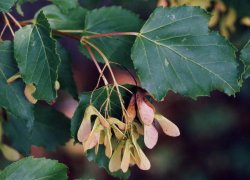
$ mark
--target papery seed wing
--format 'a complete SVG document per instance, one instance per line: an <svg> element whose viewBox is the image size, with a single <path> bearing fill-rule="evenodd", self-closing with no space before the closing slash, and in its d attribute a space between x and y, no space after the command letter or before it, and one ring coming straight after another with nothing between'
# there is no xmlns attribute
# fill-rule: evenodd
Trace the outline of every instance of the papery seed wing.
<svg viewBox="0 0 250 180"><path fill-rule="evenodd" d="M111 135L112 137L111 131L110 129L106 129L104 130L105 132L104 144L106 148L105 149L105 154L109 159L112 155L112 150Z"/></svg>
<svg viewBox="0 0 250 180"><path fill-rule="evenodd" d="M136 100L135 95L133 95L130 100L130 102L127 109L126 119L128 122L132 122L135 118L136 117L136 113L135 100Z"/></svg>
<svg viewBox="0 0 250 180"><path fill-rule="evenodd" d="M100 126L100 121L99 123L98 118L96 118L93 128L86 141L84 142L83 143L84 152L85 152L89 149L92 149L98 142L100 132L98 128L99 124Z"/></svg>
<svg viewBox="0 0 250 180"><path fill-rule="evenodd" d="M86 116L86 118L91 119L89 118L93 115L96 115L99 119L99 120L104 127L109 128L109 123L107 121L95 107L91 105L89 105L85 112Z"/></svg>
<svg viewBox="0 0 250 180"><path fill-rule="evenodd" d="M138 167L142 170L149 170L151 166L150 162L144 153L141 149L140 147L139 152L140 163Z"/></svg>
<svg viewBox="0 0 250 180"><path fill-rule="evenodd" d="M150 124L152 125L147 126L149 125L144 125L144 142L147 148L148 147L150 149L151 149L157 144L158 138L158 133L154 125Z"/></svg>
<svg viewBox="0 0 250 180"><path fill-rule="evenodd" d="M121 142L117 147L114 152L110 160L109 164L109 168L110 172L114 172L119 170L121 166L121 162L122 160L121 158L122 154L122 150L124 146L124 143Z"/></svg>
<svg viewBox="0 0 250 180"><path fill-rule="evenodd" d="M122 160L121 165L121 169L124 173L128 171L129 166L130 162L130 148L131 144L130 140L127 140L126 142L124 151Z"/></svg>
<svg viewBox="0 0 250 180"><path fill-rule="evenodd" d="M116 118L111 117L106 120L111 124L114 124L118 126L120 128L118 129L124 130L126 126L126 124L121 121L120 120Z"/></svg>
<svg viewBox="0 0 250 180"><path fill-rule="evenodd" d="M112 128L114 132L116 138L119 140L123 139L123 138L125 135L121 132L119 128L114 125L111 125Z"/></svg>
<svg viewBox="0 0 250 180"><path fill-rule="evenodd" d="M156 113L155 114L155 118L159 123L165 134L170 136L175 137L179 136L180 134L179 128L172 122L160 114Z"/></svg>
<svg viewBox="0 0 250 180"><path fill-rule="evenodd" d="M142 148L139 148L138 152L134 146L131 150L132 150L132 154L131 155L133 156L130 156L134 158L133 159L137 166L142 170L149 170L151 166L150 162L146 156L141 149Z"/></svg>
<svg viewBox="0 0 250 180"><path fill-rule="evenodd" d="M78 140L81 142L85 141L87 139L91 132L91 121L90 119L84 120L83 118L83 120L78 131L77 136Z"/></svg>
<svg viewBox="0 0 250 180"><path fill-rule="evenodd" d="M20 159L21 157L19 153L14 149L13 148L8 146L8 145L3 144L1 148L1 152L2 150L3 155L7 160L12 161L16 161Z"/></svg>
<svg viewBox="0 0 250 180"><path fill-rule="evenodd" d="M33 96L33 94L36 90L36 87L32 84L27 84L25 87L24 93L26 98L27 98L30 103L35 104L37 103L37 98L36 100Z"/></svg>
<svg viewBox="0 0 250 180"><path fill-rule="evenodd" d="M133 122L133 124L136 130L136 132L142 135L144 134L144 130L142 125L136 122Z"/></svg>
<svg viewBox="0 0 250 180"><path fill-rule="evenodd" d="M154 116L155 110L152 104L146 99L144 97L142 94L143 93L138 92L136 95L137 107L138 107L139 117L142 122L147 125L153 124L152 123L154 119Z"/></svg>

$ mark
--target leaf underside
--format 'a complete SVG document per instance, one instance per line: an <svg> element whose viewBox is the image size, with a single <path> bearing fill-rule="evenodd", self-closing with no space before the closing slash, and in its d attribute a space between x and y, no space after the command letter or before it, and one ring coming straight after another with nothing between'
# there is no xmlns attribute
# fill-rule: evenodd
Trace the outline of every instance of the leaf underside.
<svg viewBox="0 0 250 180"><path fill-rule="evenodd" d="M132 51L132 58L136 71L141 83L142 87L151 93L156 100L163 100L166 94L169 90L194 98L207 95L214 90L219 90L233 96L240 89L237 81L237 66L235 54L235 50L230 43L217 33L209 31L207 27L209 16L205 11L197 7L193 7L183 6L184 7L166 8L160 8L156 9L141 29L140 34L136 39Z"/></svg>

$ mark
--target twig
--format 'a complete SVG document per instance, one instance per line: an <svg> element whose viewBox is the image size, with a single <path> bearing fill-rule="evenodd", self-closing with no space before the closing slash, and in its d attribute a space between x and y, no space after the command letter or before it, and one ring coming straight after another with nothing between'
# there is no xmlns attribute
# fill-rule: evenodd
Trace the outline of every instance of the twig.
<svg viewBox="0 0 250 180"><path fill-rule="evenodd" d="M7 17L5 13L3 13L3 14L5 21L6 24L9 28L11 32L13 37L15 36L15 34L13 30Z"/></svg>
<svg viewBox="0 0 250 180"><path fill-rule="evenodd" d="M7 13L7 14L19 28L23 28L22 27L18 21L9 13Z"/></svg>

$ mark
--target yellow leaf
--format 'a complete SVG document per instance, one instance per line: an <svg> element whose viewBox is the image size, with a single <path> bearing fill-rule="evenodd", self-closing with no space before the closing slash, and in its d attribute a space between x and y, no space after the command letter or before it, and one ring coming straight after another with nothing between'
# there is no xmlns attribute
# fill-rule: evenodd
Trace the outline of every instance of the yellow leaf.
<svg viewBox="0 0 250 180"><path fill-rule="evenodd" d="M155 118L159 123L165 134L170 136L175 137L179 136L180 134L179 128L173 123L169 120L160 114L156 113L155 114Z"/></svg>
<svg viewBox="0 0 250 180"><path fill-rule="evenodd" d="M10 161L15 161L19 160L21 156L16 150L11 147L8 146L4 144L1 146L1 150L5 158Z"/></svg>
<svg viewBox="0 0 250 180"><path fill-rule="evenodd" d="M37 103L37 99L34 98L32 94L36 91L36 87L32 84L27 84L25 87L24 93L29 102L33 103L31 104L36 104Z"/></svg>
<svg viewBox="0 0 250 180"><path fill-rule="evenodd" d="M124 141L122 141L122 143L121 141L115 150L110 160L109 164L109 168L110 172L114 172L119 170L121 166L121 162L122 150L124 146Z"/></svg>

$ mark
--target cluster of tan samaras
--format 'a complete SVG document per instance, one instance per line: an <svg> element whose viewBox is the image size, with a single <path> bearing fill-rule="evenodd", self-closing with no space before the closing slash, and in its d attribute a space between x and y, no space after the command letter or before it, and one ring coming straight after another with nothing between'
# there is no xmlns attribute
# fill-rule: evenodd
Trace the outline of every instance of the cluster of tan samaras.
<svg viewBox="0 0 250 180"><path fill-rule="evenodd" d="M158 133L154 125L154 120L159 123L164 133L170 136L179 136L180 132L177 126L163 116L155 112L153 105L146 99L145 94L141 89L136 94L131 97L130 102L125 113L123 121L112 117L105 118L93 105L90 105L86 108L82 122L78 131L78 139L83 145L84 152L95 147L95 153L98 154L99 145L102 144L105 146L105 155L110 159L109 164L109 169L112 173L121 169L123 172L127 172L130 165L136 164L141 170L147 170L151 168L150 162L142 150L137 141L140 135L144 135L144 142L147 147L151 149L156 145L158 138ZM96 118L92 126L91 119L92 115Z"/></svg>

